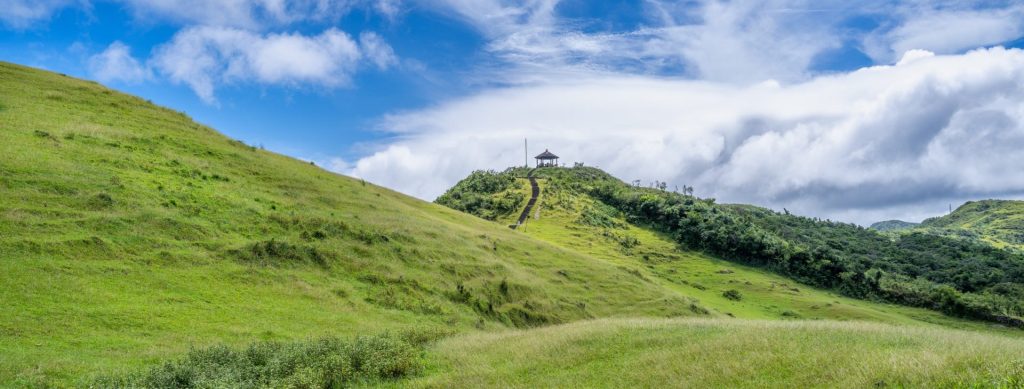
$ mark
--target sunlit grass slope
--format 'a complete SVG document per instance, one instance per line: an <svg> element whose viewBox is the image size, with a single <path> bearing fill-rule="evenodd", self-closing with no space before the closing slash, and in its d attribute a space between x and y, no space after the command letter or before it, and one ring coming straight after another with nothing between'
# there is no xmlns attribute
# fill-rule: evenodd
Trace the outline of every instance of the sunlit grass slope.
<svg viewBox="0 0 1024 389"><path fill-rule="evenodd" d="M0 337L0 385L72 384L91 374L142 367L183 353L190 347L222 342L239 344L258 339L297 339L309 336L369 333L412 326L444 327L456 330L543 325L604 316L681 316L699 311L686 295L615 264L535 239L501 226L231 140L175 112L85 81L0 62Z"/></svg>
<svg viewBox="0 0 1024 389"><path fill-rule="evenodd" d="M710 315L754 319L801 319L868 320L892 323L913 323L928 322L957 327L982 328L986 325L950 318L933 311L865 301L844 297L832 292L796 283L784 277L710 256L706 254L680 248L667 237L650 229L633 225L613 212L600 212L600 207L608 207L591 198L549 184L547 179L542 178L537 181L542 189L539 205L526 224L518 229L524 234L618 264L645 279L697 299L698 305L709 310ZM521 178L512 190L529 193L529 182ZM498 224L511 224L518 215L512 214L498 220ZM738 291L730 298L725 296L727 291ZM594 218L607 218L595 222Z"/></svg>
<svg viewBox="0 0 1024 389"><path fill-rule="evenodd" d="M1020 387L1024 382L1024 341L1000 336L966 331L858 322L815 321L783 321L686 318L682 319L607 319L520 331L464 335L442 341L428 353L434 364L420 377L402 386L435 387L585 387L589 388L646 387L738 388L873 387Z"/></svg>

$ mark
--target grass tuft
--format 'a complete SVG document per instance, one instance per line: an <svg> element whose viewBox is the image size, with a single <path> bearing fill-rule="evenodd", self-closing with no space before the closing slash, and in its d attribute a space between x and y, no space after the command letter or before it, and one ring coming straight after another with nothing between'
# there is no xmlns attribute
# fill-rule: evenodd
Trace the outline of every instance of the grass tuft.
<svg viewBox="0 0 1024 389"><path fill-rule="evenodd" d="M255 242L245 249L233 251L242 262L266 266L286 266L300 264L312 264L325 268L329 267L328 255L311 246L290 243L271 239L272 240Z"/></svg>

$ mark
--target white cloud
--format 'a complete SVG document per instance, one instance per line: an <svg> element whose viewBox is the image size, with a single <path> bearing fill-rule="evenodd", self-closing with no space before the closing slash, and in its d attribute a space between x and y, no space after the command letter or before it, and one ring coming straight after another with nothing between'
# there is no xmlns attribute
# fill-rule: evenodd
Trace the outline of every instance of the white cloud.
<svg viewBox="0 0 1024 389"><path fill-rule="evenodd" d="M383 70L389 68L397 63L397 58L392 48L378 35L372 32L364 32L360 34L360 45L365 56L378 68Z"/></svg>
<svg viewBox="0 0 1024 389"><path fill-rule="evenodd" d="M150 71L131 55L130 47L117 40L111 44L102 52L91 56L88 61L88 66L90 74L97 79L103 82L115 82L136 83L144 81L150 78Z"/></svg>
<svg viewBox="0 0 1024 389"><path fill-rule="evenodd" d="M853 2L833 0L808 1L804 0L732 1L705 0L693 2L645 0L646 17L633 30L612 32L601 30L587 31L576 21L559 17L557 0L528 0L514 1L492 0L423 0L427 5L472 25L488 39L487 50L503 61L485 79L500 77L509 84L562 77L564 73L623 72L637 74L672 74L707 80L744 83L767 80L800 81L813 76L810 67L818 56L857 42L878 63L891 63L907 50L920 49L947 54L1005 42L1024 35L1024 6L980 1L921 1L895 2L876 0ZM875 31L864 31L849 24L857 18L880 19Z"/></svg>
<svg viewBox="0 0 1024 389"><path fill-rule="evenodd" d="M334 23L357 7L378 12L387 17L392 18L399 14L401 1L397 0L90 0L0 0L0 22L17 29L27 28L36 23L49 20L58 10L71 7L89 9L93 2L109 2L122 4L139 22L150 23L157 21L188 25L201 25L261 30L305 21Z"/></svg>
<svg viewBox="0 0 1024 389"><path fill-rule="evenodd" d="M76 2L75 0L0 0L0 19L5 25L18 29L27 28L36 23L50 19L55 12Z"/></svg>
<svg viewBox="0 0 1024 389"><path fill-rule="evenodd" d="M628 76L573 79L539 85L493 90L432 108L388 117L382 127L402 136L354 163L345 172L430 200L475 168L502 168L522 162L522 138L529 136L534 154L545 147L561 155L564 162L582 161L602 167L623 179L659 180L696 186L698 193L726 201L747 202L865 223L878 218L878 209L897 207L906 210L896 216L917 217L930 207L941 208L955 199L1024 195L1024 152L1024 106L1024 51L998 48L948 56L910 55L901 65L872 67L846 74L816 77L796 84L762 83L747 85Z"/></svg>
<svg viewBox="0 0 1024 389"><path fill-rule="evenodd" d="M206 103L216 103L215 90L217 85L225 83L252 83L289 86L314 85L331 88L346 85L362 60L367 56L378 67L385 67L396 60L388 45L374 34L364 34L362 48L346 32L333 28L314 36L295 34L261 34L239 29L215 27L195 27L179 31L170 42L158 48L150 64L174 82L187 84Z"/></svg>
<svg viewBox="0 0 1024 389"><path fill-rule="evenodd" d="M1001 8L972 9L971 4L962 4L958 7L950 8L936 8L935 3L898 8L897 12L903 20L892 29L879 31L865 38L865 46L868 53L877 61L887 63L900 54L913 49L922 49L942 54L957 53L967 49L1000 44L1024 36L1024 5L1013 5Z"/></svg>
<svg viewBox="0 0 1024 389"><path fill-rule="evenodd" d="M350 11L358 2L354 0L119 0L128 6L139 20L163 19L188 24L199 24L212 26L257 29L270 25L284 25L305 20L322 21L335 19Z"/></svg>
<svg viewBox="0 0 1024 389"><path fill-rule="evenodd" d="M489 41L487 49L504 61L499 67L507 81L514 83L522 80L533 81L545 73L551 73L549 78L560 78L565 73L592 73L597 70L641 74L685 74L699 79L738 82L758 81L771 79L796 80L806 77L806 69L816 55L842 43L836 25L852 7L843 2L831 1L814 3L818 8L811 8L804 1L788 0L761 2L728 2L710 1L681 5L674 2L647 1L648 15L634 30L619 32L597 31L583 32L577 22L558 17L556 0L512 1L485 0L481 1L444 0L427 3L476 27ZM508 77L509 64L518 72Z"/></svg>

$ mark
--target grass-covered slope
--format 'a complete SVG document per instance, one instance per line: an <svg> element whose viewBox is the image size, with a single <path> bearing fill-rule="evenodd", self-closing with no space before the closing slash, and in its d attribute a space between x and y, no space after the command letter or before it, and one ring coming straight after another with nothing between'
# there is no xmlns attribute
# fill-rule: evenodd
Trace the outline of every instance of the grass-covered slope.
<svg viewBox="0 0 1024 389"><path fill-rule="evenodd" d="M73 384L90 375L149 365L197 347L217 343L240 344L259 339L299 339L323 334L345 336L411 327L441 327L455 330L542 325L596 317L695 315L686 295L639 278L629 269L511 231L505 227L400 194L231 140L175 112L85 81L0 62L0 316L0 386L39 383Z"/></svg>
<svg viewBox="0 0 1024 389"><path fill-rule="evenodd" d="M541 215L566 210L562 230L578 229L582 225L600 228L599 234L628 250L637 245L635 234L620 233L629 226L650 228L686 250L697 250L733 262L769 270L807 284L825 288L851 297L930 308L958 316L989 320L1016 326L1024 324L1020 318L1024 310L1024 255L978 242L919 231L892 236L854 225L797 216L748 205L721 205L710 199L702 199L661 189L630 186L597 169L577 166L571 169L545 167L533 173L545 182L540 209ZM658 268L659 262L680 263L674 260L664 261L665 253L675 250L660 249L642 257L649 265ZM511 169L489 175L522 176L522 169ZM452 191L475 186L460 183ZM454 195L448 192L442 199Z"/></svg>
<svg viewBox="0 0 1024 389"><path fill-rule="evenodd" d="M927 219L917 228L930 232L981 240L997 246L1018 249L1024 249L1024 201L1008 200L984 200L967 202L948 215Z"/></svg>
<svg viewBox="0 0 1024 389"><path fill-rule="evenodd" d="M908 324L928 322L957 326L966 324L929 311L875 303L844 297L836 293L808 286L758 268L716 258L708 254L683 248L668 235L651 228L630 223L622 213L593 198L573 189L561 174L569 171L547 170L534 173L545 178L537 180L542 192L537 207L525 225L518 229L521 233L632 269L639 277L680 292L697 300L697 310L707 309L712 316L752 319L796 319L865 320ZM508 190L529 194L529 181L520 178L519 185ZM514 212L497 219L498 224L513 224L519 212ZM525 172L514 170L504 174L518 175Z"/></svg>
<svg viewBox="0 0 1024 389"><path fill-rule="evenodd" d="M522 388L557 387L616 388L626 387L671 388L816 388L936 388L940 387L1017 388L1024 384L1024 342L974 332L866 323L823 321L750 321L701 318L697 319L599 320L529 330L465 335L444 340L430 351L431 369L401 387L511 387Z"/></svg>

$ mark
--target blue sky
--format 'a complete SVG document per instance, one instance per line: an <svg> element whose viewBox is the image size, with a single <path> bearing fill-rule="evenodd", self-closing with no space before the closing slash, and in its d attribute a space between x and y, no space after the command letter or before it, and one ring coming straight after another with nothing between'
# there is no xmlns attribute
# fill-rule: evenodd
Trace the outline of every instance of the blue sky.
<svg viewBox="0 0 1024 389"><path fill-rule="evenodd" d="M1020 197L1024 192L1024 178L998 167L1019 158L1009 147L1024 139L1019 110L1007 102L1021 102L1020 51L1024 39L1024 3L1013 1L820 1L344 0L0 0L0 59L91 79L181 111L233 137L430 200L473 169L499 169L521 162L521 138L563 154L566 160L598 165L623 178L696 186L698 194L862 223L893 217L916 219L940 213L948 204L981 197ZM933 174L937 169L957 169L957 173Z"/></svg>

